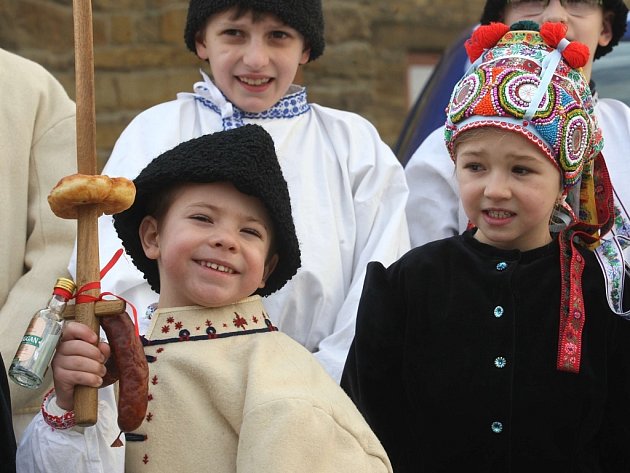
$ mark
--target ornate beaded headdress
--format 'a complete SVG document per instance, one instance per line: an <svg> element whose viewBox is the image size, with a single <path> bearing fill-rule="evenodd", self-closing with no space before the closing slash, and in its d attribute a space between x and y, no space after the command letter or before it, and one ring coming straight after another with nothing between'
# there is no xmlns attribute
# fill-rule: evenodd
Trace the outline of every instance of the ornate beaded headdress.
<svg viewBox="0 0 630 473"><path fill-rule="evenodd" d="M567 26L560 23L545 23L541 27L530 21L523 21L509 27L501 22L479 27L465 45L472 64L470 69L455 87L447 111L445 142L454 160L456 139L463 131L483 127L494 127L520 133L541 149L561 173L563 190L562 208L555 215L560 218L559 224L550 226L551 231L558 231L561 254L562 285L559 344L557 368L564 371L579 372L582 334L585 318L581 279L584 263L576 245L595 247L599 242L599 237L609 231L612 225L613 207L612 189L602 154L603 139L593 111L593 102L588 83L580 70L590 57L586 45L566 40Z"/></svg>

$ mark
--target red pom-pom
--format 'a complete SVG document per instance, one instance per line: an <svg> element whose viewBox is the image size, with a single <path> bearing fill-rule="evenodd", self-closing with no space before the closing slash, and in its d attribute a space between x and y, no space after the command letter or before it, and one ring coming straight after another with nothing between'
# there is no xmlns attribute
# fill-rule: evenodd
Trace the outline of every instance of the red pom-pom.
<svg viewBox="0 0 630 473"><path fill-rule="evenodd" d="M584 44L577 42L571 42L562 52L562 56L566 61L572 68L576 68L583 67L588 61L590 56L590 52L588 47Z"/></svg>
<svg viewBox="0 0 630 473"><path fill-rule="evenodd" d="M480 57L484 50L488 49L496 45L499 40L509 31L510 27L502 23L495 22L487 25L479 26L473 33L470 39L465 43L465 47L471 62L473 62Z"/></svg>
<svg viewBox="0 0 630 473"><path fill-rule="evenodd" d="M464 44L467 54L471 62L475 61L483 54L484 48L477 43L472 41L472 39L468 39Z"/></svg>
<svg viewBox="0 0 630 473"><path fill-rule="evenodd" d="M562 39L565 38L568 30L568 26L566 24L558 22L545 22L540 28L540 34L547 44L552 47L556 48Z"/></svg>

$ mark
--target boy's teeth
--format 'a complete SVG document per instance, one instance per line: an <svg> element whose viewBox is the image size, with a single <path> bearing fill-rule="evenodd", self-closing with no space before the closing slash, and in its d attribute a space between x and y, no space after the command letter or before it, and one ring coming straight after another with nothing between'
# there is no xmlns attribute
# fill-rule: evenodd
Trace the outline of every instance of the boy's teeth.
<svg viewBox="0 0 630 473"><path fill-rule="evenodd" d="M225 266L210 262L207 262L203 264L205 265L205 266L218 271L227 273L231 274L235 272L231 268L225 267Z"/></svg>
<svg viewBox="0 0 630 473"><path fill-rule="evenodd" d="M243 77L239 79L245 83L249 85L253 85L256 86L264 84L265 84L270 81L269 80L268 78L260 79L252 79Z"/></svg>
<svg viewBox="0 0 630 473"><path fill-rule="evenodd" d="M502 211L496 211L490 210L491 211L488 211L489 216L490 216L494 218L507 218L511 216L511 214L510 212Z"/></svg>

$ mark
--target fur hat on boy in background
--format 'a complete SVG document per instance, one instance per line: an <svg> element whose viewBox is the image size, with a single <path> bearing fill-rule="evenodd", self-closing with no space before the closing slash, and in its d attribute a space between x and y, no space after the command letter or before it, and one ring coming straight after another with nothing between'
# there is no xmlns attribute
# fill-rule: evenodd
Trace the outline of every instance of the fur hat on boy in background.
<svg viewBox="0 0 630 473"><path fill-rule="evenodd" d="M301 265L300 251L292 216L288 188L277 159L273 140L263 128L257 125L246 125L235 129L213 133L182 143L157 157L145 167L134 181L136 188L135 201L130 208L114 216L114 226L126 250L153 290L160 293L160 283L157 262L146 257L139 236L140 223L149 213L147 206L153 196L177 185L188 183L230 182L242 193L259 198L266 208L273 225L274 248L279 257L278 264L267 280L265 286L255 293L263 296L267 296L283 287L293 276Z"/></svg>
<svg viewBox="0 0 630 473"><path fill-rule="evenodd" d="M561 23L546 23L541 26L531 21L521 21L509 27L499 22L479 27L465 45L472 64L468 72L456 85L447 108L445 141L451 155L455 160L456 140L463 132L484 127L493 127L519 133L539 148L558 169L562 177L563 198L552 217L563 219L549 229L559 233L562 291L560 310L560 333L557 368L564 371L579 372L581 337L584 320L584 304L581 288L581 272L584 262L576 245L595 247L599 242L599 238L611 229L614 215L612 187L601 151L603 139L594 114L591 92L580 68L588 61L589 51L586 45L566 40L567 26Z"/></svg>
<svg viewBox="0 0 630 473"><path fill-rule="evenodd" d="M274 14L286 24L299 32L304 36L306 44L311 49L309 61L313 61L323 53L325 47L324 32L324 21L321 0L190 0L184 36L187 47L196 54L196 35L206 24L211 15L233 7L252 10L257 12Z"/></svg>
<svg viewBox="0 0 630 473"><path fill-rule="evenodd" d="M620 39L625 33L627 25L626 21L628 10L623 0L603 0L602 5L604 12L612 12L614 15L611 22L612 30L612 38L609 44L605 46L597 46L594 58L597 59L611 51L618 43ZM493 22L498 22L503 21L503 13L507 4L507 0L487 0L480 20L483 25Z"/></svg>

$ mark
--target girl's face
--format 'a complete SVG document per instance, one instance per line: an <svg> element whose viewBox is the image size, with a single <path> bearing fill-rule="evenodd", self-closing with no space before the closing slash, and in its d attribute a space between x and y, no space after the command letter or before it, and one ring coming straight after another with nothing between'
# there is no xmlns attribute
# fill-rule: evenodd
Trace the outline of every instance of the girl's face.
<svg viewBox="0 0 630 473"><path fill-rule="evenodd" d="M235 302L252 294L259 288L264 287L265 281L274 268L277 261L277 254L268 260L272 237L272 224L265 207L258 198L241 193L230 183L215 183L187 184L173 193L172 201L166 213L159 221L148 215L140 225L140 236L147 257L157 260L160 279L160 308L196 305L216 307Z"/></svg>
<svg viewBox="0 0 630 473"><path fill-rule="evenodd" d="M466 132L456 140L456 175L463 207L470 221L478 228L474 238L484 243L503 249L517 249L525 251L542 246L550 242L549 221L555 204L561 195L560 172L540 149L520 133L500 130L490 127Z"/></svg>
<svg viewBox="0 0 630 473"><path fill-rule="evenodd" d="M207 24L201 41L197 41L197 53L200 58L208 60L216 85L230 101L243 111L254 113L261 112L270 108L283 97L294 80L299 66L309 61L310 50L305 48L304 38L298 31L286 25L274 15L268 13L255 22L251 12L239 18L235 18L235 7L212 16Z"/></svg>

